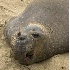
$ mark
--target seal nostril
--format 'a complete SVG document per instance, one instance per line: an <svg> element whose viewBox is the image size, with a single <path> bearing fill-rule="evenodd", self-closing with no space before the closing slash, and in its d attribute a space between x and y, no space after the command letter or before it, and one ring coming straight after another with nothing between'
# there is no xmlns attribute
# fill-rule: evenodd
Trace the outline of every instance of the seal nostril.
<svg viewBox="0 0 70 70"><path fill-rule="evenodd" d="M25 37L20 36L19 39L20 40L25 40Z"/></svg>

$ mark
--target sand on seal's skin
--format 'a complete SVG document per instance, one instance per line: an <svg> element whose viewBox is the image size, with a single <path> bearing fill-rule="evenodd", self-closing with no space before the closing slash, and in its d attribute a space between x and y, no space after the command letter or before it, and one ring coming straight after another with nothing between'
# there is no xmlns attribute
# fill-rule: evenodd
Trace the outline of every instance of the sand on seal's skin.
<svg viewBox="0 0 70 70"><path fill-rule="evenodd" d="M54 56L51 58L42 62L35 64L34 64L27 66L21 65L16 61L12 60L10 57L10 52L11 48L9 46L5 41L4 39L3 32L6 19L7 21L11 18L18 15L23 12L23 11L26 7L32 0L0 0L0 70L68 70L69 65L68 67L69 62L68 64L69 60L68 53L63 54L59 55L59 54Z"/></svg>

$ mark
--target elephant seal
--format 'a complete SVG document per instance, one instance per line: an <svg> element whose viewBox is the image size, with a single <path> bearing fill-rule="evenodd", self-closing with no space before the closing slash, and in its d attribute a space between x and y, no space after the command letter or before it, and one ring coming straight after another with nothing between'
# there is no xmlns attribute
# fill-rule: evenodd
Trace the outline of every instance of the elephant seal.
<svg viewBox="0 0 70 70"><path fill-rule="evenodd" d="M68 52L69 46L69 41L68 43L69 38L68 38L69 33L68 28L69 28L68 19L68 0L34 0L34 1L30 3L28 7L26 8L24 12L17 17L9 21L6 25L4 33L5 37L7 41L11 46L13 55L15 59L16 59L22 64L28 65L34 63L42 61L49 58L54 55L63 53Z"/></svg>

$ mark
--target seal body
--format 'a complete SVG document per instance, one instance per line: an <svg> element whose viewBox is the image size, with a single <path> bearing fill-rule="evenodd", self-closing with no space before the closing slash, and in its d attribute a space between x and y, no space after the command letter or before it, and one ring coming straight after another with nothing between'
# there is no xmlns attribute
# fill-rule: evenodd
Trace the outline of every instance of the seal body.
<svg viewBox="0 0 70 70"><path fill-rule="evenodd" d="M16 59L22 64L27 64L25 65L31 64L37 62L39 62L51 57L51 56L62 53L68 52L68 46L69 48L68 39L70 38L68 38L69 33L68 28L69 28L68 19L68 0L34 0L25 10L23 13L14 19L9 21L6 26L5 29L4 34L7 41L11 46L13 55L15 59Z"/></svg>

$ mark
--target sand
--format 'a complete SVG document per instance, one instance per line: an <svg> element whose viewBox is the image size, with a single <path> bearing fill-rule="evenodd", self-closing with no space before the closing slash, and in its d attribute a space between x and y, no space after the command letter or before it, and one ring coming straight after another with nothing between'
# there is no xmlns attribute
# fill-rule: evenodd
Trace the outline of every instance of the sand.
<svg viewBox="0 0 70 70"><path fill-rule="evenodd" d="M19 64L18 62L10 57L10 53L11 49L7 43L6 42L4 37L3 32L5 26L5 22L6 22L13 17L16 17L17 16L24 11L24 10L27 6L32 0L0 0L0 70L68 70L69 66L68 67L69 63L69 59L68 55L69 57L68 53L63 54L59 54L54 56L49 59L39 63L37 63L27 66Z"/></svg>

